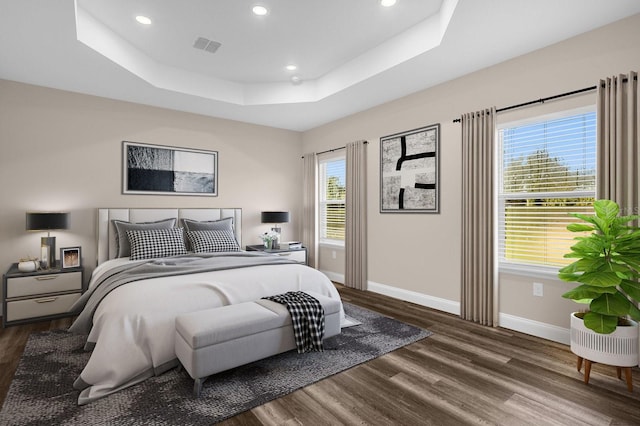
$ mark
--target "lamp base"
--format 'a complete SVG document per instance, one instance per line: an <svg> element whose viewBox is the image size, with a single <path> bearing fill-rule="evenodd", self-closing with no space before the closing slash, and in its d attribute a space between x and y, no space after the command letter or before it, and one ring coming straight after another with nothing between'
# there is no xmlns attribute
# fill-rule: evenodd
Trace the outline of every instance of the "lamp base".
<svg viewBox="0 0 640 426"><path fill-rule="evenodd" d="M55 256L56 250L56 238L48 236L49 237L41 237L41 267L44 269L50 269L56 267L56 260Z"/></svg>
<svg viewBox="0 0 640 426"><path fill-rule="evenodd" d="M280 243L281 232L281 228L278 226L271 228L272 231L276 233L276 238L273 242L273 247L271 248L278 249L279 249Z"/></svg>

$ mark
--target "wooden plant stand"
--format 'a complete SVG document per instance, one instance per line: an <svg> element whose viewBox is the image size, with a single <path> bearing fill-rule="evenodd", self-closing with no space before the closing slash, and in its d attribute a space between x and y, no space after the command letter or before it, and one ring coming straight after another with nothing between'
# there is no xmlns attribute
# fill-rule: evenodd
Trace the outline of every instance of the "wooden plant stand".
<svg viewBox="0 0 640 426"><path fill-rule="evenodd" d="M622 370L624 370L627 387L629 392L633 392L632 373L632 367L622 367L616 366L617 372L617 378L622 380ZM577 369L580 373L582 366L584 360L585 364L584 383L587 384L589 383L591 368L592 364L596 363L578 356L577 359Z"/></svg>

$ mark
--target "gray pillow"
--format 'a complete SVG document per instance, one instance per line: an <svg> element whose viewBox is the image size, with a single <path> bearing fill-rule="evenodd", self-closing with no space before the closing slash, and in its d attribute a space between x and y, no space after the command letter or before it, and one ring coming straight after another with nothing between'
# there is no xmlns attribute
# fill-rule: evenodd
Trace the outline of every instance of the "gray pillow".
<svg viewBox="0 0 640 426"><path fill-rule="evenodd" d="M221 220L203 221L199 221L188 219L181 219L186 235L190 232L201 231L227 231L231 232L231 235L234 235L234 225L232 216ZM190 252L194 250L190 240L187 237L186 242L187 248Z"/></svg>
<svg viewBox="0 0 640 426"><path fill-rule="evenodd" d="M206 231L208 230L223 231L227 230L233 232L234 229L233 224L233 218L229 217L224 219L209 221L197 221L189 219L182 219L183 226L186 232L195 231Z"/></svg>
<svg viewBox="0 0 640 426"><path fill-rule="evenodd" d="M131 246L126 231L158 229L173 229L176 223L176 218L169 218L154 222L133 223L125 221L115 220L111 220L115 228L115 232L117 252L117 257L130 257L131 253Z"/></svg>

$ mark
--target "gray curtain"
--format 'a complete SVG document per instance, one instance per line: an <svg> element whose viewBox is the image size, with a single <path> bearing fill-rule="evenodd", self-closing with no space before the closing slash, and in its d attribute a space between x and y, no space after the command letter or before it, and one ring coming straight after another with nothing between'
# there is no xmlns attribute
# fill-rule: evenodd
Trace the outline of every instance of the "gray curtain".
<svg viewBox="0 0 640 426"><path fill-rule="evenodd" d="M461 279L461 318L489 326L497 325L497 309L494 291L494 228L493 224L494 212L493 203L494 181L495 107L481 111L465 114L461 117L462 135L462 252Z"/></svg>
<svg viewBox="0 0 640 426"><path fill-rule="evenodd" d="M598 158L597 198L610 199L616 202L620 205L622 213L626 215L639 214L640 200L640 187L638 183L640 176L638 170L640 166L639 133L640 123L640 111L638 107L639 91L637 79L637 72L631 72L626 75L613 76L599 82L597 95L597 140Z"/></svg>
<svg viewBox="0 0 640 426"><path fill-rule="evenodd" d="M318 264L318 240L317 203L317 157L315 153L304 154L303 161L303 203L302 226L302 243L307 247L308 261L308 265L315 268Z"/></svg>
<svg viewBox="0 0 640 426"><path fill-rule="evenodd" d="M367 290L367 220L366 141L357 141L346 145L346 202L345 255L345 286L363 290Z"/></svg>

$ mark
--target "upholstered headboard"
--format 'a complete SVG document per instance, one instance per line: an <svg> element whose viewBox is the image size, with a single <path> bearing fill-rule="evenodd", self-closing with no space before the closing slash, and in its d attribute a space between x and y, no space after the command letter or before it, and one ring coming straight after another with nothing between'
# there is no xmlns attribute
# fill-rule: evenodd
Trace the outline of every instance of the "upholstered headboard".
<svg viewBox="0 0 640 426"><path fill-rule="evenodd" d="M115 230L110 220L120 220L132 222L145 222L156 221L169 218L178 218L177 225L180 226L180 219L188 219L202 221L223 219L229 217L234 218L234 229L236 240L242 246L242 209L237 208L119 208L98 208L97 213L97 264L116 257Z"/></svg>

